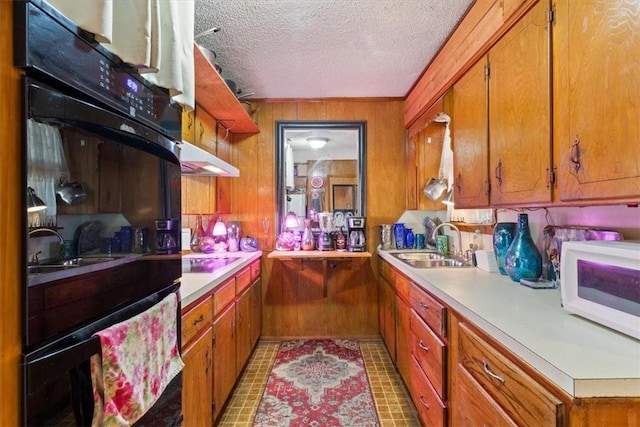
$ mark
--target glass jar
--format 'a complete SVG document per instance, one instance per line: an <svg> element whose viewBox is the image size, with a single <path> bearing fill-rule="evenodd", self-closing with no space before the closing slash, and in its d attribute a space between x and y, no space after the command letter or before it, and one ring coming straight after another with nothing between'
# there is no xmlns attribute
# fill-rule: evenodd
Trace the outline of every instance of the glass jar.
<svg viewBox="0 0 640 427"><path fill-rule="evenodd" d="M196 219L196 226L192 235L190 243L190 247L191 251L196 252L203 252L201 245L203 242L203 240L206 236L206 234L202 224L202 216L197 214Z"/></svg>

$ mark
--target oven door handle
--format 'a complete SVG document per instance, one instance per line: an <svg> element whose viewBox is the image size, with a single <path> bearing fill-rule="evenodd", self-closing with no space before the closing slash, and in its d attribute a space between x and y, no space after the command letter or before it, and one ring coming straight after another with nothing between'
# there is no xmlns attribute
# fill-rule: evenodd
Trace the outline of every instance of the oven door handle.
<svg viewBox="0 0 640 427"><path fill-rule="evenodd" d="M25 364L25 380L27 391L30 393L37 390L57 376L62 372L66 372L83 362L89 360L92 355L101 353L101 345L99 336L93 336L83 341L53 352L45 354Z"/></svg>

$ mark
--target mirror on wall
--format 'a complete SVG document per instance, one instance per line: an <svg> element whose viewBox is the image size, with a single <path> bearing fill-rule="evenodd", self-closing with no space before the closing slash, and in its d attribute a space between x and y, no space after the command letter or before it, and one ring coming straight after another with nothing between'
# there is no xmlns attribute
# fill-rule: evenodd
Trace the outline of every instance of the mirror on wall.
<svg viewBox="0 0 640 427"><path fill-rule="evenodd" d="M276 233L280 233L284 216L292 211L298 218L301 229L305 218L310 218L313 222L317 221L317 214L321 212L333 212L337 227L346 225L345 220L347 216L365 216L366 140L366 122L324 121L278 121L276 125L277 215Z"/></svg>

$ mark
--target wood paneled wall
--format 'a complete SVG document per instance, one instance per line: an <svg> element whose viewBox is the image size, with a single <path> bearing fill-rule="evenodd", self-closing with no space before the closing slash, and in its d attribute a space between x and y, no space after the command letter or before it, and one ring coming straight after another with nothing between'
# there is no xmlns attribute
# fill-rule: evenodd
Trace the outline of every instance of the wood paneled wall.
<svg viewBox="0 0 640 427"><path fill-rule="evenodd" d="M240 177L232 180L231 214L228 218L240 221L245 234L258 237L262 250L273 250L275 242L276 200L275 121L316 120L339 121L367 121L367 190L366 201L368 250L373 252L379 243L378 224L395 221L405 209L406 177L405 133L403 123L403 101L399 99L350 99L314 101L262 101L253 103L259 109L255 117L261 133L252 135L236 134L233 139L231 163L240 169ZM266 217L269 223L268 234L264 233L263 222Z"/></svg>
<svg viewBox="0 0 640 427"><path fill-rule="evenodd" d="M0 231L0 323L0 380L3 384L0 388L0 417L3 425L20 426L20 415L21 396L20 377L21 329L20 325L21 301L21 292L22 220L22 199L26 190L21 185L22 156L20 124L21 104L19 98L19 73L13 66L13 2L0 1L0 91L2 95L0 103L0 154L3 164L0 170Z"/></svg>
<svg viewBox="0 0 640 427"><path fill-rule="evenodd" d="M338 121L353 120L367 122L367 171L366 186L367 248L373 253L379 243L379 224L394 222L406 208L406 173L405 132L403 124L403 101L399 99L337 99L316 101L310 100L259 101L254 103L258 111L255 117L261 133L250 135L234 135L231 163L240 169L240 177L232 180L231 214L228 218L240 221L244 234L258 237L261 249L266 253L274 249L275 241L276 202L275 121L316 120ZM281 276L282 270L273 266L273 260L263 259L263 332L270 336L295 335L306 327L302 322L298 324L301 329L291 329L291 325L279 324L279 319L287 318L278 311L285 309L275 304L270 304L266 297L271 285L270 280ZM341 276L347 281L333 286L366 286L371 292L371 302L377 311L377 286L375 282L377 267L377 257L373 257L355 274ZM370 307L363 307L361 316L375 323L378 317L371 315ZM323 301L318 301L319 306L312 307L316 316L321 316ZM263 225L266 219L270 225L265 235ZM377 325L373 325L373 330L377 330ZM323 331L313 330L317 334Z"/></svg>

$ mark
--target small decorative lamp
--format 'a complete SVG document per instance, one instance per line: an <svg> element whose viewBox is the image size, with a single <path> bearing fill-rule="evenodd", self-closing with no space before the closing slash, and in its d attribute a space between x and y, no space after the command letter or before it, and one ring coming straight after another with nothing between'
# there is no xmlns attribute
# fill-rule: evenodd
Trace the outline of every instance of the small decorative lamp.
<svg viewBox="0 0 640 427"><path fill-rule="evenodd" d="M218 218L213 228L212 233L214 241L214 252L225 252L227 249L227 229L224 223L221 218Z"/></svg>
<svg viewBox="0 0 640 427"><path fill-rule="evenodd" d="M46 203L40 198L37 195L32 187L27 187L27 211L31 213L41 211L47 209Z"/></svg>

